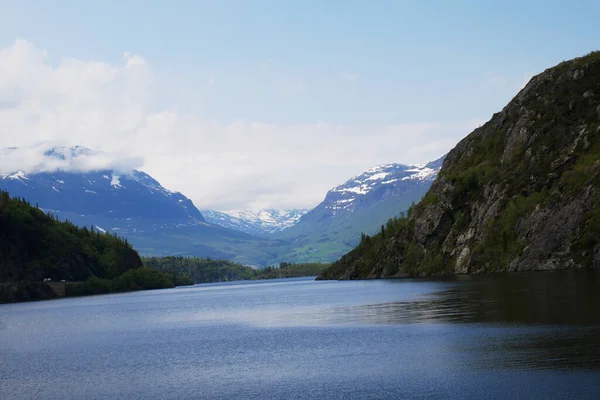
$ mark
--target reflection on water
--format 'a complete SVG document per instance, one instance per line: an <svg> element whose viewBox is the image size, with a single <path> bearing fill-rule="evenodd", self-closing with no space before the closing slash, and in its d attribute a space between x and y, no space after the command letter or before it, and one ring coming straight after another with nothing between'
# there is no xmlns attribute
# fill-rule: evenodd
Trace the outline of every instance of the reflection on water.
<svg viewBox="0 0 600 400"><path fill-rule="evenodd" d="M456 282L442 290L425 294L415 299L403 301L338 308L325 311L314 317L322 321L344 324L414 324L418 323L459 324L479 324L499 329L503 326L522 328L503 331L499 337L481 337L481 341L473 343L475 348L487 354L480 359L479 366L489 368L560 369L580 368L585 369L600 369L600 280L597 272L556 272L481 276L467 276L455 278Z"/></svg>
<svg viewBox="0 0 600 400"><path fill-rule="evenodd" d="M426 294L418 298L403 301L343 308L331 310L331 320L392 324L437 322L442 323L468 323L559 324L600 324L600 280L596 272L565 272L559 271L550 273L531 273L484 276L465 276L456 278L456 283L442 290Z"/></svg>
<svg viewBox="0 0 600 400"><path fill-rule="evenodd" d="M546 327L535 330L525 331L520 334L509 334L501 340L493 340L486 344L482 343L479 347L482 354L478 359L478 364L482 367L494 369L498 368L507 369L534 369L567 370L577 369L586 370L600 370L600 329L596 327L586 327L575 330L571 329Z"/></svg>

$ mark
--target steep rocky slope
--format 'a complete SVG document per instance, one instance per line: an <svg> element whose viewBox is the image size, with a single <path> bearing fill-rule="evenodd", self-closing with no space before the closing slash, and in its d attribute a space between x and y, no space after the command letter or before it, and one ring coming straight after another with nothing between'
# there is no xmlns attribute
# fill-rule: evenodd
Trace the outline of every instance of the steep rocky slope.
<svg viewBox="0 0 600 400"><path fill-rule="evenodd" d="M584 57L564 62L534 77L501 112L494 114L490 121L467 136L447 155L439 175L422 201L409 212L407 217L397 219L378 235L363 238L360 245L341 259L322 275L323 279L356 279L414 275L600 267L600 52L593 52Z"/></svg>

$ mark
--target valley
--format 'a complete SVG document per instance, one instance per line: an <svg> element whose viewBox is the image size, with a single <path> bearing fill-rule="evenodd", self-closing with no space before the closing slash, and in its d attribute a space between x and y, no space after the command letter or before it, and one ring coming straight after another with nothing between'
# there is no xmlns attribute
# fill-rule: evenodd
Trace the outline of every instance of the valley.
<svg viewBox="0 0 600 400"><path fill-rule="evenodd" d="M322 202L312 209L265 210L254 212L232 212L204 211L208 218L183 194L170 191L144 172L135 170L125 173L114 170L17 170L0 175L0 188L38 207L56 218L78 226L125 238L144 256L180 256L218 259L256 268L281 264L335 263L320 275L320 279L354 279L571 268L581 269L598 266L598 234L598 121L600 104L597 99L600 58L595 51L584 57L565 62L534 77L501 112L465 138L447 155L424 165L385 164L367 170L330 190ZM98 153L84 147L52 147L44 152L45 159L75 165ZM0 159L20 150L8 147L0 152Z"/></svg>
<svg viewBox="0 0 600 400"><path fill-rule="evenodd" d="M173 256L210 257L258 267L288 263L333 262L357 245L362 232L374 233L390 218L398 215L421 198L433 181L441 165L443 158L423 166L410 166L399 164L386 165L370 169L329 191L323 202L313 209L272 210L238 212L229 214L210 210L200 212L190 199L180 193L170 191L146 173L136 170L126 173L111 170L27 172L20 170L0 175L0 187L14 196L24 198L60 219L70 221L79 226L94 227L100 231L113 233L127 238L143 256ZM68 165L75 165L87 157L99 154L82 146L64 147L45 149L44 160L66 161ZM9 155L19 149L11 148L0 151L0 157Z"/></svg>

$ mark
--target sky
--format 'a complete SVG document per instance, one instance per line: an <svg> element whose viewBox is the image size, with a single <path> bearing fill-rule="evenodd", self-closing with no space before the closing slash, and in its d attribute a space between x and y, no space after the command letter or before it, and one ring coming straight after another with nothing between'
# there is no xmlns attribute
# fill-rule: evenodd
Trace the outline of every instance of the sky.
<svg viewBox="0 0 600 400"><path fill-rule="evenodd" d="M129 165L142 169L170 189L184 193L201 209L233 210L271 208L283 209L312 207L322 201L327 191L372 166L390 163L421 164L438 158L501 109L534 75L562 61L600 49L600 1L425 1L260 1L186 1L119 1L0 0L0 148L60 145L82 145L111 155L116 165ZM0 171L14 167L0 164Z"/></svg>

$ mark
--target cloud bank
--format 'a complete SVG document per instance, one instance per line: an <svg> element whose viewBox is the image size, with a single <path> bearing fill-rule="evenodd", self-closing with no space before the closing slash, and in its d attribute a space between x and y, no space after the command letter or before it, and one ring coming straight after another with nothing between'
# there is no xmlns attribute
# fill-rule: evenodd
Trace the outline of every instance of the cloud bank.
<svg viewBox="0 0 600 400"><path fill-rule="evenodd" d="M12 46L0 50L0 147L31 147L2 160L0 171L56 167L40 159L41 144L82 145L101 152L91 158L84 157L85 165L73 166L62 165L61 168L89 168L93 165L143 169L169 189L179 191L190 197L199 208L225 210L240 209L312 207L322 200L327 190L372 166L387 163L423 163L439 157L481 122L473 121L445 124L429 121L414 123L373 126L348 126L323 122L307 124L272 124L241 120L229 122L207 120L179 110L176 103L165 106L159 88L166 85L143 57L126 53L118 66L99 61L64 58L53 64L45 51L24 40L17 40Z"/></svg>
<svg viewBox="0 0 600 400"><path fill-rule="evenodd" d="M77 147L53 146L49 143L40 143L28 147L10 148L0 149L0 176L17 171L22 171L26 173L35 173L61 171L78 172L85 172L105 170L113 170L121 174L127 174L144 164L142 159L119 153L107 153L95 151L84 147Z"/></svg>

